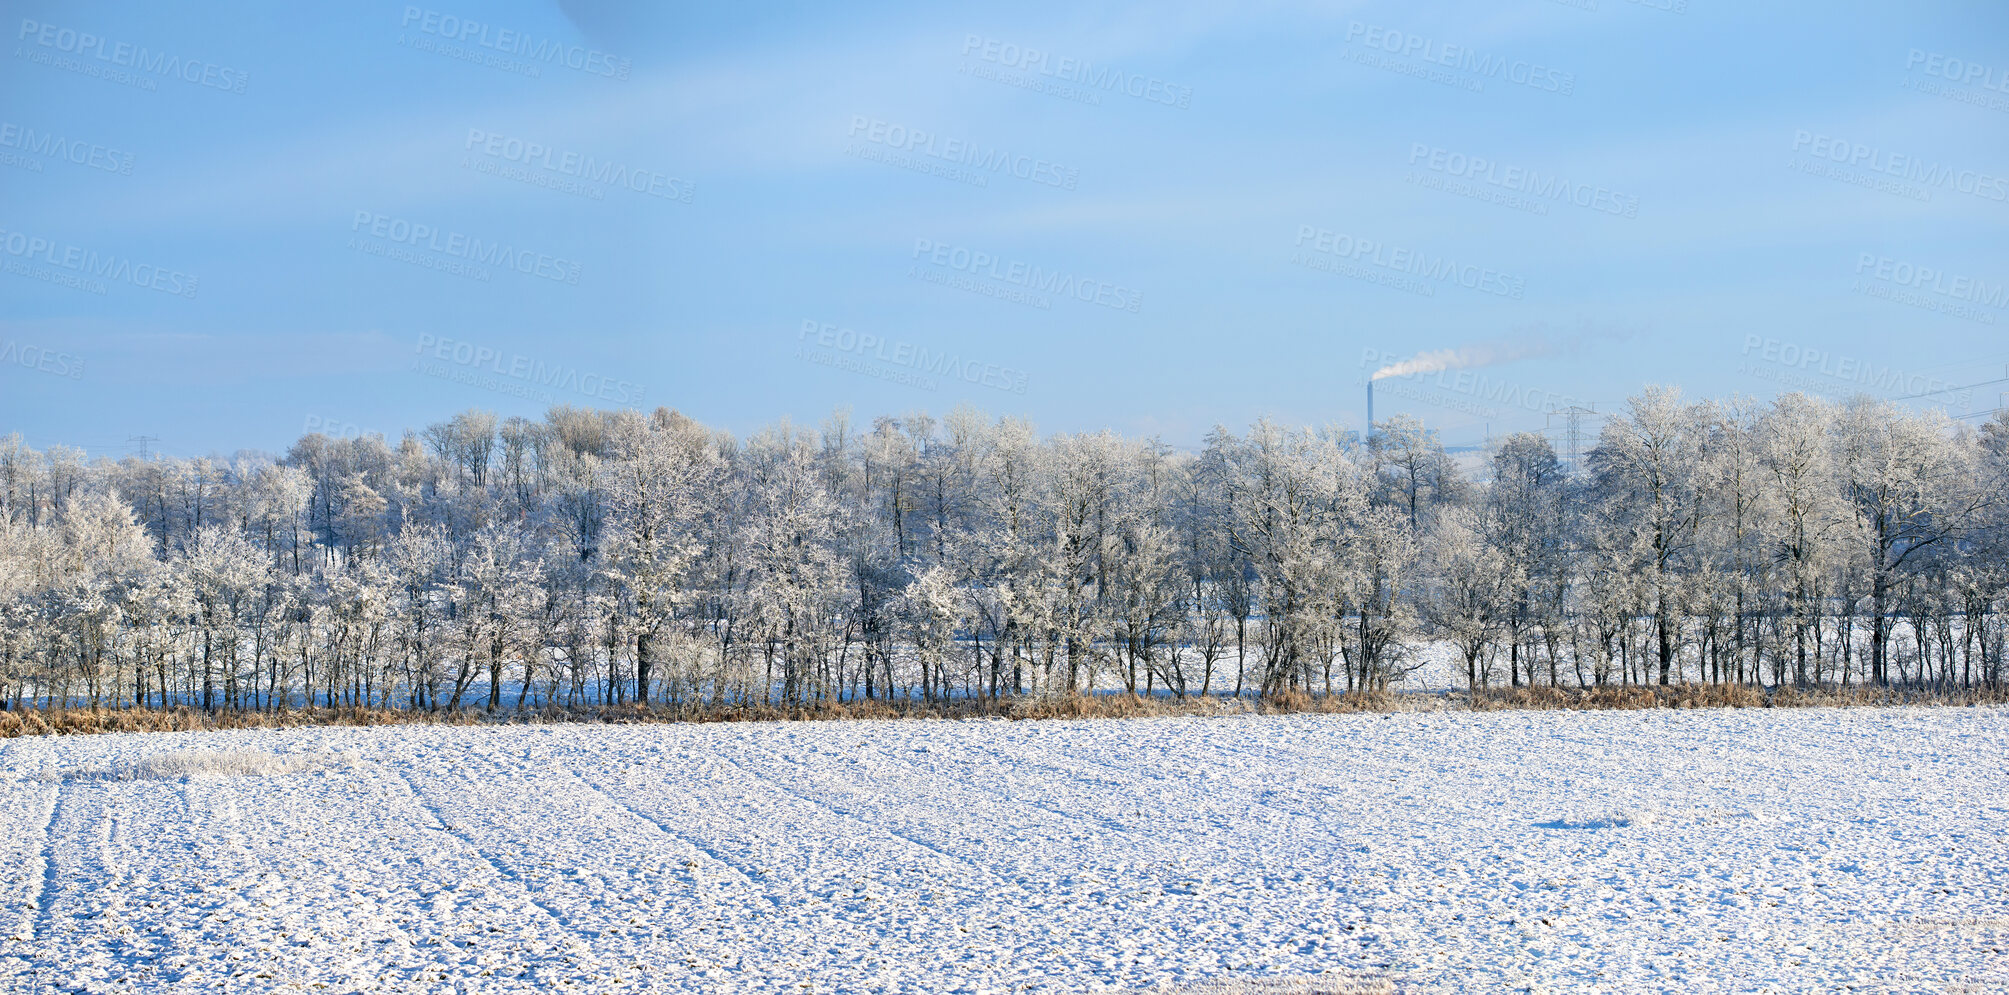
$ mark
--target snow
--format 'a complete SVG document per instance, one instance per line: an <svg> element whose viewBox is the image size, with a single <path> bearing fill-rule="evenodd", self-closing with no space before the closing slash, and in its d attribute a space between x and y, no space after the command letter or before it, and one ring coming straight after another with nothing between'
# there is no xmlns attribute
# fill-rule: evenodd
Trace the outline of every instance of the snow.
<svg viewBox="0 0 2009 995"><path fill-rule="evenodd" d="M715 725L398 727L16 739L0 744L0 991L380 991L955 992L1220 991L1219 978L1323 979L1273 991L1976 992L2009 990L2009 709L1447 713L1058 722L883 722Z"/></svg>

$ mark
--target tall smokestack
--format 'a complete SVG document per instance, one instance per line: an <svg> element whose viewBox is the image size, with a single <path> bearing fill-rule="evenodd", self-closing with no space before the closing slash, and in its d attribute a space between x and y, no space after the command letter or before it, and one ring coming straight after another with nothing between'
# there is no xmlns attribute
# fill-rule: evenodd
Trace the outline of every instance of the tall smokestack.
<svg viewBox="0 0 2009 995"><path fill-rule="evenodd" d="M1370 441L1374 429L1374 390L1373 386L1374 380L1370 379L1367 384L1367 426L1362 437L1363 442Z"/></svg>

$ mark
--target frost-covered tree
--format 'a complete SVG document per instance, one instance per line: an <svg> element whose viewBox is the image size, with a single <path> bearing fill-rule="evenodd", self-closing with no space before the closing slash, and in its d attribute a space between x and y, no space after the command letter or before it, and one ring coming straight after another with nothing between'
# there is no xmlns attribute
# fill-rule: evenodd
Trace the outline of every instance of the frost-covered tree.
<svg viewBox="0 0 2009 995"><path fill-rule="evenodd" d="M1710 409L1705 405L1683 405L1678 390L1652 389L1630 401L1629 413L1609 420L1592 458L1608 521L1626 524L1631 563L1652 582L1651 601L1659 684L1669 684L1680 647L1685 619L1680 572L1694 563L1695 545L1704 507L1701 474Z"/></svg>
<svg viewBox="0 0 2009 995"><path fill-rule="evenodd" d="M1024 420L910 412L860 425L841 411L812 433L784 424L739 439L663 409L646 414L553 407L541 421L466 413L397 439L304 436L279 458L87 460L82 452L0 439L0 703L11 706L503 708L641 702L700 708L894 698L962 699L1069 693L1334 694L1393 686L1435 640L1454 649L1466 683L1924 683L1945 687L2003 686L2009 627L2009 417L1969 429L1872 400L1696 403L1653 389L1611 419L1587 460L1566 464L1539 434L1510 435L1462 464L1413 419L1383 421L1368 438L1259 421L1240 434L1217 427L1196 453L1108 433L1041 436Z"/></svg>
<svg viewBox="0 0 2009 995"><path fill-rule="evenodd" d="M659 641L676 616L688 589L687 573L699 552L697 536L705 499L711 492L716 455L706 431L681 416L664 418L660 425L648 425L635 418L621 422L612 441L614 456L600 466L609 511L602 551L604 576L619 595L635 632L635 700L646 703L659 654Z"/></svg>
<svg viewBox="0 0 2009 995"><path fill-rule="evenodd" d="M1441 516L1427 543L1435 585L1421 603L1428 634L1449 644L1456 651L1468 688L1485 688L1490 682L1490 665L1499 642L1507 632L1523 577L1518 567L1510 565L1500 545L1492 540L1478 510L1457 508Z"/></svg>

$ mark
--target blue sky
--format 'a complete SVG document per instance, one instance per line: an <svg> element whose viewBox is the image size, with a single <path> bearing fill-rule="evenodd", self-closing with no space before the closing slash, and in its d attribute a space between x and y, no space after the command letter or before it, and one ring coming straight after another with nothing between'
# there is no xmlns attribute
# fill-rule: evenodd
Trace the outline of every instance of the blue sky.
<svg viewBox="0 0 2009 995"><path fill-rule="evenodd" d="M1744 5L1711 0L1543 0L1439 5L1271 3L735 6L729 13L633 3L245 5L65 4L6 2L0 119L0 431L116 455L138 434L172 454L281 450L306 429L397 435L471 407L535 416L551 404L667 406L740 433L785 417L811 426L841 405L856 419L971 404L1058 432L1110 428L1190 446L1215 423L1361 424L1364 380L1384 360L1474 345L1495 365L1382 382L1376 414L1415 413L1453 445L1557 423L1554 407L1611 407L1650 382L1703 395L1870 391L1897 396L2005 377L2009 335L2009 8L1990 2ZM1998 407L2003 383L1930 396L1956 414Z"/></svg>

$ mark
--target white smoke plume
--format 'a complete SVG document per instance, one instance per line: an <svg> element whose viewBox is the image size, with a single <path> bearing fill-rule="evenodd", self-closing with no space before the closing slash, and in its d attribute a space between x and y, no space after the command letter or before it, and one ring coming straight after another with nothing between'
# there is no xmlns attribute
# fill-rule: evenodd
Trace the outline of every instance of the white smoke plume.
<svg viewBox="0 0 2009 995"><path fill-rule="evenodd" d="M1578 352L1592 338L1622 339L1633 335L1635 330L1619 328L1593 328L1587 324L1574 333L1563 337L1549 334L1545 325L1533 326L1528 332L1465 346L1420 352L1410 358L1383 366L1371 375L1370 380L1434 373L1450 370L1489 367L1522 360Z"/></svg>

